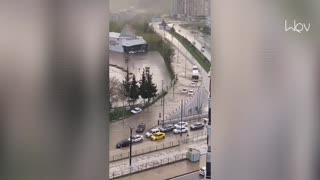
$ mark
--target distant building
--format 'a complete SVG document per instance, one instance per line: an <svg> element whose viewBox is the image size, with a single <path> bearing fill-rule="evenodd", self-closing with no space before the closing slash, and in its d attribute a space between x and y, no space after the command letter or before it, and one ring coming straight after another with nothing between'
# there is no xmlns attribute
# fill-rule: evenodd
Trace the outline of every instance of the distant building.
<svg viewBox="0 0 320 180"><path fill-rule="evenodd" d="M172 5L172 10L171 14L178 17L190 17L205 16L209 16L210 14L210 0L173 0Z"/></svg>
<svg viewBox="0 0 320 180"><path fill-rule="evenodd" d="M119 52L123 52L131 54L134 53L140 53L147 52L148 48L148 44L146 42L142 37L138 36L135 35L130 29L128 25L126 25L123 29L121 33L114 32L110 32L109 35L109 49L112 51Z"/></svg>

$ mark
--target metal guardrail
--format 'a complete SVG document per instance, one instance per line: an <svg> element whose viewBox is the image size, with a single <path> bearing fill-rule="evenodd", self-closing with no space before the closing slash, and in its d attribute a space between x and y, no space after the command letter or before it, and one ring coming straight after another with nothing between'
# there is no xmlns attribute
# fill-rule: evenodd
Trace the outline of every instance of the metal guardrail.
<svg viewBox="0 0 320 180"><path fill-rule="evenodd" d="M163 158L159 160L155 160L150 162L140 164L136 166L131 166L131 167L127 169L123 169L119 171L116 171L109 175L109 179L112 179L128 175L134 173L140 172L141 171L150 169L154 168L168 164L183 160L185 160L187 157L185 153L181 153L172 157Z"/></svg>
<svg viewBox="0 0 320 180"><path fill-rule="evenodd" d="M157 151L169 148L178 146L180 145L180 141L169 141L171 142L167 142L153 146L150 146L146 148L142 148L138 149L132 151L132 157L140 155ZM112 162L124 159L129 158L129 151L126 151L128 152L114 154L110 154L109 159L110 161L108 162Z"/></svg>
<svg viewBox="0 0 320 180"><path fill-rule="evenodd" d="M182 121L187 122L200 118L206 118L208 117L208 113L206 113L208 112L196 115L182 117ZM168 119L164 120L164 124L172 124L177 123L181 121L181 118L176 118L172 119ZM161 124L159 125L162 125L162 121L158 122Z"/></svg>
<svg viewBox="0 0 320 180"><path fill-rule="evenodd" d="M182 153L177 155L165 158L163 158L147 162L138 164L134 164L134 165L130 167L128 166L125 168L121 168L121 170L110 172L109 179L112 179L120 177L129 175L130 174L135 173L153 168L175 162L186 159L186 154L184 153ZM204 132L199 133L182 138L184 139L179 140L179 145L189 143L194 142L205 139L207 138L207 134L205 130Z"/></svg>

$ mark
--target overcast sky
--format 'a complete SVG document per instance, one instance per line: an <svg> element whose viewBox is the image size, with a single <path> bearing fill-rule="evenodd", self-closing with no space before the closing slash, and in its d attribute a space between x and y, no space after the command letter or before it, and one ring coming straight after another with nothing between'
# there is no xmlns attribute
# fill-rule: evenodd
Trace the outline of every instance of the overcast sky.
<svg viewBox="0 0 320 180"><path fill-rule="evenodd" d="M110 5L111 11L115 11L121 9L127 9L132 6L133 6L137 9L143 9L147 11L148 12L153 12L157 13L160 12L164 13L168 13L171 7L171 0L110 0Z"/></svg>

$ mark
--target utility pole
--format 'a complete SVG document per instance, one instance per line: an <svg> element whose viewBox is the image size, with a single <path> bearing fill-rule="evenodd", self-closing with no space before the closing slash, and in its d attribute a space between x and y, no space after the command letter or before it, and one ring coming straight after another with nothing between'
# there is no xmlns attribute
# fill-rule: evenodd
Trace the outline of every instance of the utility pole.
<svg viewBox="0 0 320 180"><path fill-rule="evenodd" d="M161 92L162 90L161 94L162 92L161 104L162 106L163 102L163 96L164 98L163 89L163 79L161 85Z"/></svg>
<svg viewBox="0 0 320 180"><path fill-rule="evenodd" d="M176 81L173 81L172 85L173 89L173 99L174 97L174 89L175 83L174 82Z"/></svg>
<svg viewBox="0 0 320 180"><path fill-rule="evenodd" d="M130 147L129 160L129 164L131 167L132 161L132 129L134 128L130 127Z"/></svg>
<svg viewBox="0 0 320 180"><path fill-rule="evenodd" d="M186 57L185 59L185 79L186 77Z"/></svg>
<svg viewBox="0 0 320 180"><path fill-rule="evenodd" d="M206 164L206 169L205 180L211 180L211 136L211 105L210 100L211 102L211 77L209 74L209 82L210 80L209 86L209 90L208 107L209 107L208 114L207 134L207 147ZM208 71L211 72L211 71L212 70Z"/></svg>
<svg viewBox="0 0 320 180"><path fill-rule="evenodd" d="M165 100L163 95L163 114L162 118L163 116L163 121L162 126L164 126L164 114L165 104L164 106L165 103L164 102Z"/></svg>
<svg viewBox="0 0 320 180"><path fill-rule="evenodd" d="M183 108L182 110L183 106L183 98L181 101L181 122L180 120L181 124L181 128L182 126L182 121L183 115L182 117ZM182 136L182 130L180 130L180 136Z"/></svg>

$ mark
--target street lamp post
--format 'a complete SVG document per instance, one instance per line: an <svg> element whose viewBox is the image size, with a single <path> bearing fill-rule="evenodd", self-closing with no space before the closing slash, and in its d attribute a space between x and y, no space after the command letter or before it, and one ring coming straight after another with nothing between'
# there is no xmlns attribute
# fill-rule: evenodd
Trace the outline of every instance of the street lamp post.
<svg viewBox="0 0 320 180"><path fill-rule="evenodd" d="M181 128L182 126L182 121L183 115L182 117L183 108L182 110L183 106L183 98L181 101L181 120L180 118ZM180 136L182 136L182 130L180 128Z"/></svg>
<svg viewBox="0 0 320 180"><path fill-rule="evenodd" d="M208 112L208 116L207 133L207 148L206 165L206 169L205 180L211 180L211 136L211 105L210 100L211 102L211 77L209 75L209 90L208 107L209 107Z"/></svg>
<svg viewBox="0 0 320 180"><path fill-rule="evenodd" d="M132 129L134 128L130 127L130 147L129 160L129 164L131 167L132 161Z"/></svg>
<svg viewBox="0 0 320 180"><path fill-rule="evenodd" d="M164 103L165 99L165 95L163 89L163 79L162 81L162 89L163 99L162 103L163 107L162 118L163 118L162 127L164 124L164 112L165 104L164 106L165 102Z"/></svg>

